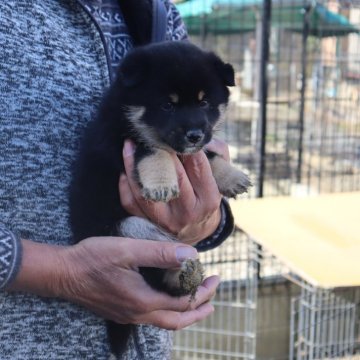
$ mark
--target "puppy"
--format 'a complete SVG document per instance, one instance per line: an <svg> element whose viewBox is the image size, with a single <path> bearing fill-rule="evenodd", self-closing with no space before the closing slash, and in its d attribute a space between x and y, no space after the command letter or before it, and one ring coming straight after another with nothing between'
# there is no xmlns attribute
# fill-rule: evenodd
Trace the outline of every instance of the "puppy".
<svg viewBox="0 0 360 360"><path fill-rule="evenodd" d="M132 139L136 144L134 175L138 182L144 198L150 201L160 201L167 202L179 196L179 187L175 168L170 153L185 155L200 151L211 139L215 127L223 118L229 96L228 86L234 86L234 72L232 66L224 63L214 54L203 51L188 42L166 42L140 47L130 52L121 64L117 78L103 99L97 118L86 129L79 156L76 162L70 200L71 222L75 242L91 236L115 235L164 241L176 241L173 236L146 220L130 216L121 205L118 189L119 175L125 171L121 155L125 138ZM139 269L146 281L155 288L175 296L189 294L194 297L196 289L203 279L203 271L200 262L187 260L180 269L168 270L149 268ZM215 180L221 193L231 197L246 191L250 183L247 176L233 167L220 156L212 152L207 152ZM109 322L109 339L113 353L117 355L124 351L131 329L129 325L121 325Z"/></svg>

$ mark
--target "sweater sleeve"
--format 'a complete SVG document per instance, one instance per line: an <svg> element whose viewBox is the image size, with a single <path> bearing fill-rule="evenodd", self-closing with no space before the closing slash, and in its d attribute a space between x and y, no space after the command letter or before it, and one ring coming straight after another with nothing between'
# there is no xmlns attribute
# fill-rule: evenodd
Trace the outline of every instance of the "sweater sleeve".
<svg viewBox="0 0 360 360"><path fill-rule="evenodd" d="M172 41L178 41L187 40L188 38L186 27L175 5L169 0L164 0L164 3L167 9L167 22L168 20L167 29L167 40Z"/></svg>
<svg viewBox="0 0 360 360"><path fill-rule="evenodd" d="M10 284L12 280L16 277L20 266L21 261L22 249L20 240L12 232L7 229L0 222L0 291Z"/></svg>
<svg viewBox="0 0 360 360"><path fill-rule="evenodd" d="M198 251L201 252L213 249L223 243L232 233L234 229L234 219L229 205L226 199L223 198L220 206L221 212L221 220L219 225L215 232L212 235L201 241L195 246Z"/></svg>

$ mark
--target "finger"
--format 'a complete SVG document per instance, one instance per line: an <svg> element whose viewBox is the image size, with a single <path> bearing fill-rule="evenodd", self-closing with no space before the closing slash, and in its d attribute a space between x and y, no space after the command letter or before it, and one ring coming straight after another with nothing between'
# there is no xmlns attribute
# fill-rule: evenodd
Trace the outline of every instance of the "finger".
<svg viewBox="0 0 360 360"><path fill-rule="evenodd" d="M220 282L220 280L219 276L213 275L213 276L206 278L203 282L199 287L195 295L194 299L190 303L188 300L187 308L186 306L184 311L197 308L201 305L207 302L211 301L211 299L215 296L216 290Z"/></svg>
<svg viewBox="0 0 360 360"><path fill-rule="evenodd" d="M126 244L123 240L122 243L126 248L128 263L134 267L155 267L167 269L179 267L184 260L189 259L194 259L198 258L197 250L191 246L181 244L181 245L169 242L161 242L149 240L141 240L141 251L139 251L139 241L132 239L127 239Z"/></svg>
<svg viewBox="0 0 360 360"><path fill-rule="evenodd" d="M126 176L127 176L131 189L137 188L137 191L141 189L137 186L133 186L138 184L132 184L133 181L134 165L135 144L130 140L125 140L123 150L123 158Z"/></svg>
<svg viewBox="0 0 360 360"><path fill-rule="evenodd" d="M215 294L217 288L220 282L220 278L215 275L205 279L198 289L194 298L194 300L190 301L190 296L175 297L162 293L158 293L162 296L156 297L157 304L155 310L169 310L177 312L182 312L187 311L191 309L195 309L201 305L211 300Z"/></svg>
<svg viewBox="0 0 360 360"><path fill-rule="evenodd" d="M208 201L210 200L215 201L214 207L216 208L219 205L221 197L215 180L212 174L211 168L208 160L204 152L200 150L200 152L193 154L194 155L184 157L183 165L190 182L196 194L200 198L204 198Z"/></svg>
<svg viewBox="0 0 360 360"><path fill-rule="evenodd" d="M198 289L195 296L195 299L191 305L191 308L195 309L197 307L202 304L211 300L214 296L216 292L216 290L220 282L220 278L216 274L205 279Z"/></svg>
<svg viewBox="0 0 360 360"><path fill-rule="evenodd" d="M178 312L161 310L155 311L149 314L144 318L140 320L140 323L146 323L151 324L155 326L169 330L179 330L184 328L204 319L208 316L214 311L214 307L210 303L206 303L193 310L188 311L184 312Z"/></svg>
<svg viewBox="0 0 360 360"><path fill-rule="evenodd" d="M217 288L221 281L219 276L218 275L214 275L205 279L201 285L201 288L203 288L207 289L210 294L214 295L215 292Z"/></svg>
<svg viewBox="0 0 360 360"><path fill-rule="evenodd" d="M212 151L221 156L227 161L230 162L230 157L229 146L223 141L217 138L213 138L205 147L205 149Z"/></svg>
<svg viewBox="0 0 360 360"><path fill-rule="evenodd" d="M134 180L134 160L135 146L133 142L129 140L125 140L123 150L123 157L125 172L130 190L134 197L134 198L138 197L135 195L140 192L140 189L138 185Z"/></svg>
<svg viewBox="0 0 360 360"><path fill-rule="evenodd" d="M128 178L125 174L120 175L119 184L119 191L121 204L124 209L129 213L132 215L146 218L145 214L144 213L138 203L134 195L130 186Z"/></svg>
<svg viewBox="0 0 360 360"><path fill-rule="evenodd" d="M174 158L174 162L177 175L180 192L180 197L173 202L176 203L185 203L192 204L195 200L195 195L193 187L189 179L183 164L184 159L189 156L183 156L181 157L182 161L176 156Z"/></svg>

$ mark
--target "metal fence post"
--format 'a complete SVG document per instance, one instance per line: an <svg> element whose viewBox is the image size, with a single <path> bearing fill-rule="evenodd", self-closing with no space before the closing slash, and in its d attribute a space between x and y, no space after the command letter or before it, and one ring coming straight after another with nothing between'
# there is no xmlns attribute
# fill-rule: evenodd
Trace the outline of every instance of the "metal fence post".
<svg viewBox="0 0 360 360"><path fill-rule="evenodd" d="M302 74L300 94L300 100L299 123L299 135L298 154L298 158L296 178L298 184L301 184L302 174L303 150L304 122L305 100L306 85L307 77L306 71L307 67L307 42L309 34L309 18L311 10L311 5L309 4L304 7L304 17L302 37L302 59L301 57Z"/></svg>
<svg viewBox="0 0 360 360"><path fill-rule="evenodd" d="M267 67L269 59L269 44L272 0L264 0L263 3L261 21L261 45L260 62L259 91L260 102L259 115L259 176L257 192L257 197L263 197L264 186L265 168L266 146L266 134L267 112L268 82L267 71Z"/></svg>

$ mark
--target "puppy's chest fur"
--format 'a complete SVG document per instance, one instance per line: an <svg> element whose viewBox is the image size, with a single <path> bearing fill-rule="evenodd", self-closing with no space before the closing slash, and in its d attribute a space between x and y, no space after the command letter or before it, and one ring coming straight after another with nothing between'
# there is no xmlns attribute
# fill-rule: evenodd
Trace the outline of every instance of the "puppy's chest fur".
<svg viewBox="0 0 360 360"><path fill-rule="evenodd" d="M227 87L234 85L234 73L231 65L223 63L215 54L204 52L191 44L178 42L151 45L135 50L126 57L120 68L118 78L105 96L97 117L89 126L84 136L79 157L75 165L74 176L70 197L71 223L76 242L89 237L113 235L161 241L177 241L172 235L146 220L130 216L121 205L118 188L119 175L124 172L122 153L125 138L129 138L136 142L134 175L138 182L143 197L150 201L167 202L179 197L179 186L174 160L174 154L188 155L200 151L211 139L215 128L223 116L228 100L229 93ZM141 268L140 272L148 283L154 288L172 295L194 295L203 278L203 269L198 261L188 260L178 269ZM251 185L248 177L214 152L206 152L220 193L232 197L245 191ZM130 333L130 327L109 322L109 339L113 353L118 354L123 351Z"/></svg>

